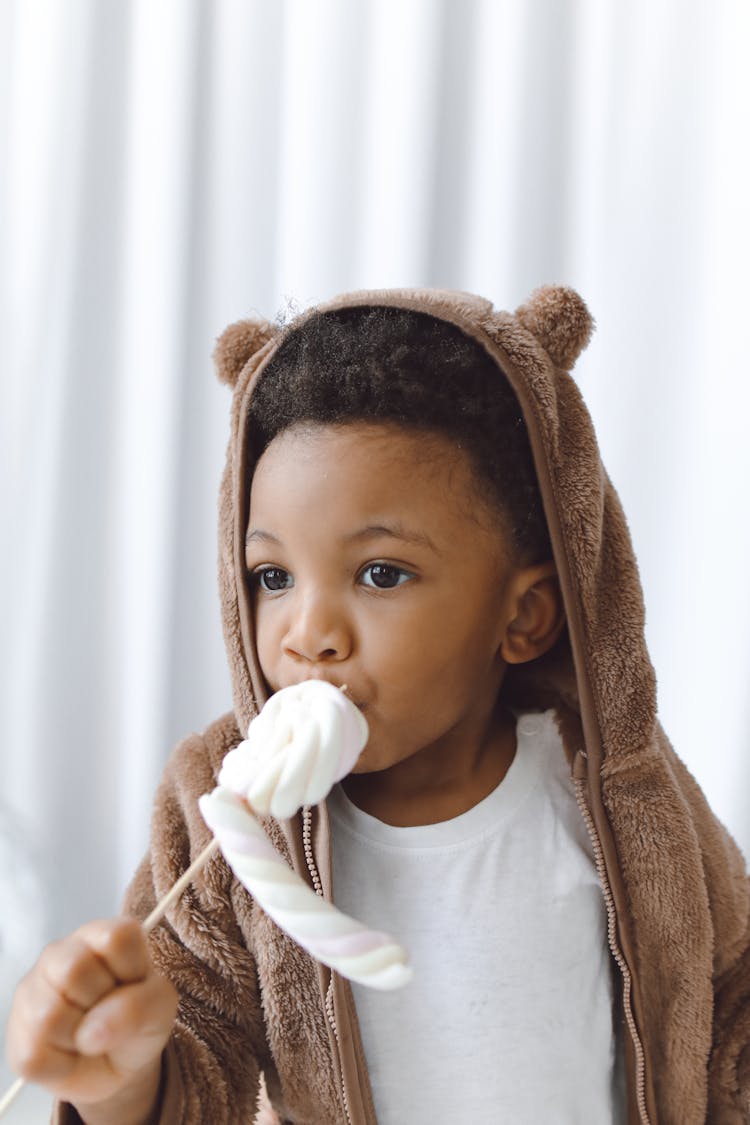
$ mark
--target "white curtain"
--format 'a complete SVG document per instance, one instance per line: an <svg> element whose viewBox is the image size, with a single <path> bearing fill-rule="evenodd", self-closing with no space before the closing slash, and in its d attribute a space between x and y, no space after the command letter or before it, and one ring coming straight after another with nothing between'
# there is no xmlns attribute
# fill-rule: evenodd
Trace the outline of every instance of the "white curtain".
<svg viewBox="0 0 750 1125"><path fill-rule="evenodd" d="M174 742L231 707L216 588L216 496L228 431L229 394L213 377L209 353L222 326L254 309L272 317L285 306L364 286L434 285L478 291L510 309L543 281L572 283L588 300L599 330L577 373L592 411L606 462L628 512L646 593L649 643L659 679L662 721L717 811L750 855L750 536L748 518L750 377L746 356L750 105L750 8L741 0L286 0L0 0L0 325L2 801L22 855L34 855L48 910L38 941L113 910L147 842L151 795Z"/></svg>

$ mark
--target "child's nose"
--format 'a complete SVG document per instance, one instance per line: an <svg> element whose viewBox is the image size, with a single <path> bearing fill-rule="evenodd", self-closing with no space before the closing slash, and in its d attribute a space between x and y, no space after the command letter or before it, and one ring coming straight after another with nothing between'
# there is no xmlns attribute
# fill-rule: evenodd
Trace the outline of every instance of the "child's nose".
<svg viewBox="0 0 750 1125"><path fill-rule="evenodd" d="M284 639L284 646L287 651L310 662L317 662L323 660L337 661L346 659L352 652L352 638L351 631L343 615L330 600L317 596L307 598L300 604Z"/></svg>

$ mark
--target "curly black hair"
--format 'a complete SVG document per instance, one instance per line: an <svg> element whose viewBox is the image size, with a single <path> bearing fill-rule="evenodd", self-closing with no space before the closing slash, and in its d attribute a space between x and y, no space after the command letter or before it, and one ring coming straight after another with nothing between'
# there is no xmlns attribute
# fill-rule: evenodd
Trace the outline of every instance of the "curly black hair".
<svg viewBox="0 0 750 1125"><path fill-rule="evenodd" d="M482 496L499 512L519 559L527 565L552 558L551 548L525 424L515 395L505 377L480 344L453 325L423 312L373 305L314 313L299 326L292 326L260 376L250 404L250 421L254 451L258 456L281 431L300 423L337 424L360 422L396 423L409 429L448 436L468 454L473 464Z"/></svg>

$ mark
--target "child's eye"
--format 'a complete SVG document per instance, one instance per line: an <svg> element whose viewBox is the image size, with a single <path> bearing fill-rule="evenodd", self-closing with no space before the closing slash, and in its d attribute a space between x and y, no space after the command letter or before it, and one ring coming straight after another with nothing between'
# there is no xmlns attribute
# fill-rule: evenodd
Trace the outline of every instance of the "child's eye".
<svg viewBox="0 0 750 1125"><path fill-rule="evenodd" d="M413 577L411 573L396 565L384 563L375 563L367 565L361 573L361 578L363 585L382 589L388 589L396 587L408 581Z"/></svg>
<svg viewBox="0 0 750 1125"><path fill-rule="evenodd" d="M265 566L253 572L253 577L255 582L260 588L266 592L278 592L282 590L290 588L294 583L292 575L287 571L282 568L273 566Z"/></svg>

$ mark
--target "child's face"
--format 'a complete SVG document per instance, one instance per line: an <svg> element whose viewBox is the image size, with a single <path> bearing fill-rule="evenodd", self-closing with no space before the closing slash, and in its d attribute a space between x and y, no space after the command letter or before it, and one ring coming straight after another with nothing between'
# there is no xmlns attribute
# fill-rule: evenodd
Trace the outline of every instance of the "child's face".
<svg viewBox="0 0 750 1125"><path fill-rule="evenodd" d="M476 739L479 719L488 724L506 666L501 650L507 628L516 613L519 572L504 541L499 518L477 500L477 485L468 457L447 438L406 431L390 424L293 428L277 436L259 460L252 483L246 557L252 581L257 646L262 672L273 691L308 678L321 678L343 686L367 717L371 736L354 773L385 770L422 751L461 749Z"/></svg>

